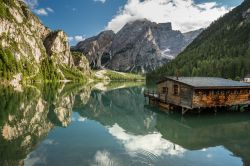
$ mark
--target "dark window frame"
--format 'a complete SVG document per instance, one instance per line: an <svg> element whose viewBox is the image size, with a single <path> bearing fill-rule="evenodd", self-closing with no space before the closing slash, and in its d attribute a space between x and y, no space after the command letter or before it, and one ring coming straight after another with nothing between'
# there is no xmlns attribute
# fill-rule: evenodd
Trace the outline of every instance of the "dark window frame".
<svg viewBox="0 0 250 166"><path fill-rule="evenodd" d="M168 92L168 88L166 87L162 87L162 93L166 94L165 93L167 94Z"/></svg>
<svg viewBox="0 0 250 166"><path fill-rule="evenodd" d="M179 85L178 84L174 84L173 87L173 95L178 96L179 96Z"/></svg>

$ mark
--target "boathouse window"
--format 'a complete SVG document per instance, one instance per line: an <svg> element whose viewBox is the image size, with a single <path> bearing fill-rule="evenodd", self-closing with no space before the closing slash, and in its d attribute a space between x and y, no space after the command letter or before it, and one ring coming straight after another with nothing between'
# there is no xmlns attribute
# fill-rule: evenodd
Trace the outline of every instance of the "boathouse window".
<svg viewBox="0 0 250 166"><path fill-rule="evenodd" d="M175 84L173 87L174 96L175 95L179 95L179 86Z"/></svg>
<svg viewBox="0 0 250 166"><path fill-rule="evenodd" d="M163 87L162 89L162 93L165 93L163 94L167 93L167 87Z"/></svg>

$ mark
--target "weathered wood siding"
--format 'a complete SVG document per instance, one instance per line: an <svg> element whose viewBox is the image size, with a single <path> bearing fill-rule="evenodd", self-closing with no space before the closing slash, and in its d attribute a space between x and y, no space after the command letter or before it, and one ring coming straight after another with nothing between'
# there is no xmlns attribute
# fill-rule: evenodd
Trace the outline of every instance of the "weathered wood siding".
<svg viewBox="0 0 250 166"><path fill-rule="evenodd" d="M192 93L193 95L192 89L191 87L178 82L173 81L169 80L167 80L167 81L159 83L157 86L157 92L159 96L162 101L166 101L167 103L175 105L184 107L191 108L192 104ZM179 92L178 95L175 95L174 92L174 85L178 85ZM163 88L166 87L167 89L167 93L163 93Z"/></svg>
<svg viewBox="0 0 250 166"><path fill-rule="evenodd" d="M157 94L158 94L161 101L166 101L166 98L167 94L165 93L163 93L163 88L166 87L167 87L167 83L166 82L162 82L158 84L157 87Z"/></svg>
<svg viewBox="0 0 250 166"><path fill-rule="evenodd" d="M225 90L195 90L195 92L193 98L193 108L206 107L226 106L238 105L245 104L250 104L250 89L237 89L239 90L233 89L227 89L229 90L223 89Z"/></svg>
<svg viewBox="0 0 250 166"><path fill-rule="evenodd" d="M162 93L163 87L166 87L166 82L162 82L158 84L157 85L157 91L158 95L160 93Z"/></svg>
<svg viewBox="0 0 250 166"><path fill-rule="evenodd" d="M185 85L181 85L180 93L181 99L181 105L183 106L190 107L191 109L192 105L193 89L190 87Z"/></svg>
<svg viewBox="0 0 250 166"><path fill-rule="evenodd" d="M175 84L173 81L168 80L167 82L168 92L167 99L170 104L179 105L177 106L181 105L181 97L179 92L179 95L174 95L174 90L173 86L176 85L178 85L180 89L181 84L180 86L180 83L176 82Z"/></svg>

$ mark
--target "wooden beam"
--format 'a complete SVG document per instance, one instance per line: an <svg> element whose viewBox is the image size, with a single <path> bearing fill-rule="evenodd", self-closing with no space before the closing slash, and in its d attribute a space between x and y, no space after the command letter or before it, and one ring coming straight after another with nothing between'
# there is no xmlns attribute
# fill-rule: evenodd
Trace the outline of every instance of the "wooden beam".
<svg viewBox="0 0 250 166"><path fill-rule="evenodd" d="M188 111L190 110L187 108L183 108L182 106L182 115L183 115Z"/></svg>

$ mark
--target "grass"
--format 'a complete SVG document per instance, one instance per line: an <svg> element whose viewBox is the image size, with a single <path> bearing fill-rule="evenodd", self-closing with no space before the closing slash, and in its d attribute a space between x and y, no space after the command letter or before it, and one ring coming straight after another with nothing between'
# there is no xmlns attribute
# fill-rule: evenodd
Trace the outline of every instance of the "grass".
<svg viewBox="0 0 250 166"><path fill-rule="evenodd" d="M123 88L128 88L142 86L146 84L143 82L134 82L136 81L128 82L130 81L125 82L121 82L113 81L106 85L107 89L107 90L111 90Z"/></svg>
<svg viewBox="0 0 250 166"><path fill-rule="evenodd" d="M85 75L81 71L76 68L73 67L71 68L67 66L60 65L60 68L64 75L66 79L74 81L85 82L87 82L87 79Z"/></svg>
<svg viewBox="0 0 250 166"><path fill-rule="evenodd" d="M110 70L104 70L103 74L104 76L109 78L112 81L144 81L145 79L145 77L141 75L132 73L128 73L118 72ZM98 72L97 70L96 72Z"/></svg>
<svg viewBox="0 0 250 166"><path fill-rule="evenodd" d="M109 70L107 70L106 76L110 78L110 80L117 81L134 81L145 80L145 76L144 78L142 75L130 73L122 73Z"/></svg>

